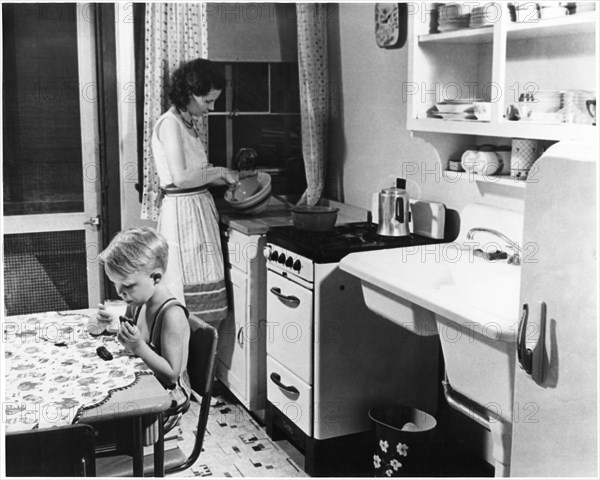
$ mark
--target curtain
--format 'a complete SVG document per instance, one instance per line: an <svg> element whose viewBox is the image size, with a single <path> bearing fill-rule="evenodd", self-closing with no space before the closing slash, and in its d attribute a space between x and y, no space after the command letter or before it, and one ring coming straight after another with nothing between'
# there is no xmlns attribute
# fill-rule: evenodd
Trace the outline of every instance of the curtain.
<svg viewBox="0 0 600 480"><path fill-rule="evenodd" d="M327 45L327 4L296 4L298 39L298 57L301 111L302 145L307 183L307 188L298 203L302 204L315 205L320 199L324 189L327 146L327 125L329 109L329 93Z"/></svg>
<svg viewBox="0 0 600 480"><path fill-rule="evenodd" d="M207 58L207 16L205 3L147 3L145 17L145 35L144 110L143 155L143 189L141 218L157 221L161 199L158 176L155 168L151 145L153 127L160 116L169 106L167 92L171 74L181 63L201 57ZM208 131L205 118L197 120L202 140L207 148Z"/></svg>

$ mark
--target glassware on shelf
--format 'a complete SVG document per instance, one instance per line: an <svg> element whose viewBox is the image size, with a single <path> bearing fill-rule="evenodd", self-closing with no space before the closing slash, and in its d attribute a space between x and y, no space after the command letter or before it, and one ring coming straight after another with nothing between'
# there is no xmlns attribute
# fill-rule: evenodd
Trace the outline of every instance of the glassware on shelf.
<svg viewBox="0 0 600 480"><path fill-rule="evenodd" d="M565 123L588 124L592 124L592 119L586 110L586 100L594 97L594 93L581 90L568 90L563 93L562 107L558 110L557 114L561 122Z"/></svg>

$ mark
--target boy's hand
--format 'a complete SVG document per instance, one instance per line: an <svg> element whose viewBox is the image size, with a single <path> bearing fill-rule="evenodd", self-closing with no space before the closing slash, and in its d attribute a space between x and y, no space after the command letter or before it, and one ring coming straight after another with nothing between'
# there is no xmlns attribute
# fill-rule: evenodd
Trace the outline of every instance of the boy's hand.
<svg viewBox="0 0 600 480"><path fill-rule="evenodd" d="M134 354L137 354L138 350L143 343L140 332L137 326L130 323L130 322L125 321L120 323L120 327L117 336L118 340L123 346Z"/></svg>
<svg viewBox="0 0 600 480"><path fill-rule="evenodd" d="M110 323L114 323L119 321L118 316L112 313L107 310L104 304L98 304L98 306L97 319L102 322Z"/></svg>

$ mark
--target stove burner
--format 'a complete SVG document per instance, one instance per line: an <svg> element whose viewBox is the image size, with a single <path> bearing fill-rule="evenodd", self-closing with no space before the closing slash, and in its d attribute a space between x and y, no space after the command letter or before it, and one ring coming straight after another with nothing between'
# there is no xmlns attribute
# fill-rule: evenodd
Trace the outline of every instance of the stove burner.
<svg viewBox="0 0 600 480"><path fill-rule="evenodd" d="M271 228L267 233L267 241L305 256L319 263L337 262L346 255L353 252L389 248L397 248L428 244L440 243L440 241L416 235L411 235L403 237L390 237L377 235L377 225L369 222L355 222L336 226L332 231L318 232L299 230L291 226Z"/></svg>

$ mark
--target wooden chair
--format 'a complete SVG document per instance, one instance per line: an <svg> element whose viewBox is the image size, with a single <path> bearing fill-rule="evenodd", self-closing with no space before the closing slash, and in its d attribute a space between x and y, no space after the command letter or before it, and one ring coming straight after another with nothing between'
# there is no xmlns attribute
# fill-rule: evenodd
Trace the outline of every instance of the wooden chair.
<svg viewBox="0 0 600 480"><path fill-rule="evenodd" d="M191 453L187 456L178 448L165 452L165 474L169 474L182 471L192 466L199 457L201 452L209 413L216 368L218 334L216 329L205 322L190 314L189 319L191 330L187 368L194 396L200 401L200 410L198 418L195 442ZM131 475L132 469L132 457L128 455L114 455L95 459L98 476L122 476ZM153 475L153 455L145 455L144 460L144 476Z"/></svg>
<svg viewBox="0 0 600 480"><path fill-rule="evenodd" d="M95 476L95 431L91 426L84 424L75 424L66 426L37 429L23 432L7 433L5 437L6 443L6 475L10 477L34 477L47 476L72 477Z"/></svg>

